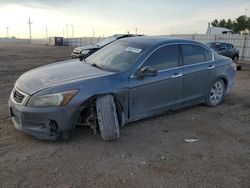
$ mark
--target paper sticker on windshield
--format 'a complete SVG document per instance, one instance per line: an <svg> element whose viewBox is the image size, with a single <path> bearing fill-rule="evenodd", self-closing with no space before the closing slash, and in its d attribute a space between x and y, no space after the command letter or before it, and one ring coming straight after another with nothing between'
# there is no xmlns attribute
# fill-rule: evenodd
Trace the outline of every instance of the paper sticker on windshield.
<svg viewBox="0 0 250 188"><path fill-rule="evenodd" d="M127 51L135 53L139 53L143 50L142 49L130 47L128 47L124 50Z"/></svg>

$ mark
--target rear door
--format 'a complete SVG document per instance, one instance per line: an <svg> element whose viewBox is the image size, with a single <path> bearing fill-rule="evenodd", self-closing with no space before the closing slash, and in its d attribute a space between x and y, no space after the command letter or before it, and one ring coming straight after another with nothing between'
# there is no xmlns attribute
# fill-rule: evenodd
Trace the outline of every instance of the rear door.
<svg viewBox="0 0 250 188"><path fill-rule="evenodd" d="M180 101L181 96L182 78L182 70L179 64L179 49L178 45L169 45L160 48L153 53L138 69L148 66L156 68L158 71L157 75L152 77L148 76L144 76L143 78L139 78L133 75L130 79L129 103L130 119L132 120L141 118L152 114L158 112L162 109L168 106L177 105Z"/></svg>
<svg viewBox="0 0 250 188"><path fill-rule="evenodd" d="M190 102L197 103L204 99L205 94L206 96L207 91L210 86L213 75L215 64L213 59L213 55L210 50L207 49L202 46L194 44L182 44L181 46L180 44L182 57L183 73L183 77L182 98L183 102Z"/></svg>

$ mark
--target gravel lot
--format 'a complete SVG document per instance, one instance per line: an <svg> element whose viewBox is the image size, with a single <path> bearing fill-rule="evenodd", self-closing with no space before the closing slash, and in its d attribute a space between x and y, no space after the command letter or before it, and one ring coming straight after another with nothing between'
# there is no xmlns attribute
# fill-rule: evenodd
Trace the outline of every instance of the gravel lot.
<svg viewBox="0 0 250 188"><path fill-rule="evenodd" d="M51 47L34 45L0 44L0 187L124 187L230 187L234 188L241 187L250 187L250 75L250 64L243 64L243 70L238 73L236 86L226 98L223 104L215 108L211 108L201 105L172 112L160 116L131 123L121 130L121 138L115 142L106 142L102 140L99 134L93 135L91 130L87 128L77 128L73 139L69 141L42 141L14 129L8 112L7 101L15 80L24 72L30 69L59 60L70 59L70 53L73 47ZM183 142L187 138L197 138L199 142L189 143Z"/></svg>

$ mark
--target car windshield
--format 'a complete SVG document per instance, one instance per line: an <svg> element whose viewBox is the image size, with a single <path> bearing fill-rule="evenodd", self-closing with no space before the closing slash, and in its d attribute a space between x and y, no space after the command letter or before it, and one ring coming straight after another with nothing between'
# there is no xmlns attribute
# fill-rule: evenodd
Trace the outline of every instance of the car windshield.
<svg viewBox="0 0 250 188"><path fill-rule="evenodd" d="M104 70L114 72L118 72L126 70L130 68L146 50L147 46L140 44L132 42L121 41L117 41L103 48L92 55L85 59L86 62L94 66Z"/></svg>
<svg viewBox="0 0 250 188"><path fill-rule="evenodd" d="M102 40L96 44L96 45L101 47L106 45L116 40L117 38L114 36L110 36L112 37L108 37Z"/></svg>
<svg viewBox="0 0 250 188"><path fill-rule="evenodd" d="M216 51L219 51L221 46L221 43L207 43L206 45Z"/></svg>

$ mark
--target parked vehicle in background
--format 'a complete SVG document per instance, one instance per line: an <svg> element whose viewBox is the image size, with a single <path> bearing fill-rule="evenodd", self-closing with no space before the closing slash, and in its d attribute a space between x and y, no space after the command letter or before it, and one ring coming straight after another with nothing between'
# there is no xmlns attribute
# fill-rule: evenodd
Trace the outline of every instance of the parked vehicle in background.
<svg viewBox="0 0 250 188"><path fill-rule="evenodd" d="M238 64L239 57L239 50L234 47L235 46L229 43L219 42L210 42L205 44L214 50L219 54L230 58L237 64ZM237 65L237 66L238 67L240 65Z"/></svg>
<svg viewBox="0 0 250 188"><path fill-rule="evenodd" d="M23 74L16 82L9 100L9 107L14 126L18 129L42 139L48 139L67 138L76 126L89 126L96 133L99 129L103 140L114 140L119 138L121 129L126 123L163 113L168 110L176 109L202 103L212 107L219 105L235 83L236 65L231 59L219 55L205 45L195 41L162 37L149 37L145 36L121 39L101 49L81 62L73 60L56 63L31 70Z"/></svg>
<svg viewBox="0 0 250 188"><path fill-rule="evenodd" d="M210 25L210 24L209 22L208 27L206 33L207 34L211 35L215 35L216 33L216 35L225 34L232 34L233 32L233 30L221 27L215 27Z"/></svg>
<svg viewBox="0 0 250 188"><path fill-rule="evenodd" d="M115 35L105 38L96 44L95 45L91 45L80 47L75 48L71 54L71 57L74 58L80 58L81 60L86 58L100 49L109 44L119 39L124 38L139 36L141 35L127 34L115 34Z"/></svg>

